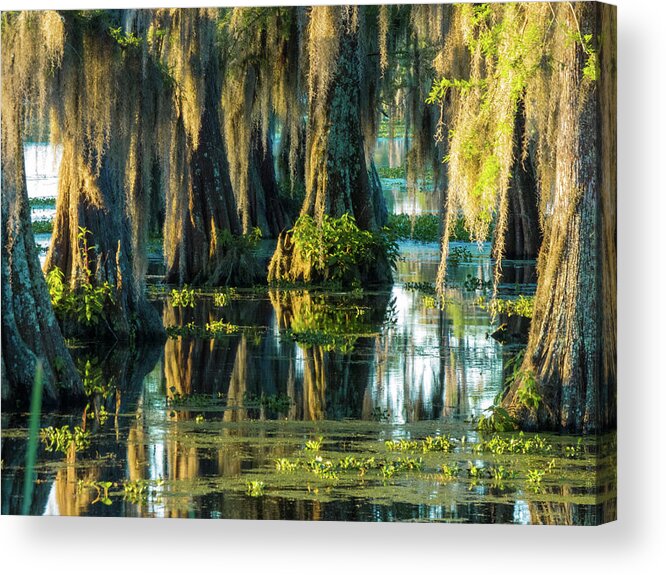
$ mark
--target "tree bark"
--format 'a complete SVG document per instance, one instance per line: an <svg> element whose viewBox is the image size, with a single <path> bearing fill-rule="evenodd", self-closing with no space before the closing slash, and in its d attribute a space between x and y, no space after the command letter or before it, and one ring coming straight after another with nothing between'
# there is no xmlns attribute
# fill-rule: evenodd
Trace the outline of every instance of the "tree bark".
<svg viewBox="0 0 666 575"><path fill-rule="evenodd" d="M338 218L346 213L353 215L359 228L363 230L377 231L385 217L385 208L382 204L381 187L371 162L367 161L364 146L364 137L361 122L361 89L358 66L358 32L355 28L351 11L345 11L340 18L342 30L339 34L339 46L335 69L330 72L332 76L328 88L323 94L320 89L310 96L306 142L305 197L301 212L320 220L326 215ZM391 269L386 257L378 256L372 265L359 271L362 283L383 284L392 283ZM281 234L271 267L275 269L293 269L291 243L288 232Z"/></svg>
<svg viewBox="0 0 666 575"><path fill-rule="evenodd" d="M272 147L272 137L269 136L268 141L264 144L260 131L256 129L253 133L253 143L249 169L250 195L250 216L251 226L261 229L263 237L272 238L277 238L281 232L288 228L291 222L282 204L276 176L275 163Z"/></svg>
<svg viewBox="0 0 666 575"><path fill-rule="evenodd" d="M360 119L360 88L357 59L357 33L353 31L351 22L347 22L347 30L341 33L337 63L329 89L325 95L315 94L310 103L309 122L306 144L306 193L302 213L320 217L325 214L335 217L348 213L353 214L359 227L365 230L377 229L374 206L364 148L364 139ZM325 106L319 100L325 97Z"/></svg>
<svg viewBox="0 0 666 575"><path fill-rule="evenodd" d="M223 237L226 232L236 237L242 233L231 183L224 139L218 116L220 95L219 80L219 64L216 57L211 57L206 72L206 92L197 148L193 149L193 144L186 136L182 120L178 119L179 145L185 152L185 158L182 166L171 168L182 169L182 178L178 185L169 186L165 227L165 242L166 280L171 283L200 285L241 284L252 284L253 275L231 256Z"/></svg>
<svg viewBox="0 0 666 575"><path fill-rule="evenodd" d="M102 321L87 326L75 317L62 319L63 332L70 337L113 340L125 342L138 338L163 338L164 332L157 312L147 300L143 288L143 278L135 277L135 263L130 218L126 204L125 190L121 187L113 173L121 163L116 162L106 153L102 158L99 173L95 174L84 158L86 154L86 143L67 138L63 144L63 155L59 175L58 194L52 240L44 267L47 273L57 267L64 275L66 284L74 291L84 282L91 281L95 286L107 282L112 286L113 300L105 303Z"/></svg>
<svg viewBox="0 0 666 575"><path fill-rule="evenodd" d="M7 140L13 135L7 134L3 121L1 174L2 186L2 260L1 264L2 296L2 387L2 400L6 406L15 403L24 405L28 403L39 363L43 371L43 401L45 405L81 400L84 395L83 387L66 346L51 305L49 294L41 268L30 222L30 210L27 191L21 133L13 134L15 140L13 148L17 150L16 155L7 155L4 151L8 149Z"/></svg>
<svg viewBox="0 0 666 575"><path fill-rule="evenodd" d="M538 210L538 192L535 169L530 154L523 159L523 143L525 131L525 121L524 106L521 101L516 117L514 153L515 157L510 186L508 192L508 215L507 228L504 240L504 255L506 259L521 260L536 259L541 245L542 236Z"/></svg>
<svg viewBox="0 0 666 575"><path fill-rule="evenodd" d="M554 76L553 89L557 91L558 114L554 188L552 194L552 210L547 220L544 241L539 258L539 277L528 344L521 372L503 401L515 413L523 427L578 432L594 432L613 427L615 423L615 268L615 83L615 8L607 5L579 3L574 5L560 5L559 16L573 31L580 25L581 34L591 33L600 43L600 78L592 81L584 77L583 70L587 59L580 42L563 42L557 58L563 64ZM542 399L537 409L526 407L519 391L525 388L532 377L535 382L535 390Z"/></svg>

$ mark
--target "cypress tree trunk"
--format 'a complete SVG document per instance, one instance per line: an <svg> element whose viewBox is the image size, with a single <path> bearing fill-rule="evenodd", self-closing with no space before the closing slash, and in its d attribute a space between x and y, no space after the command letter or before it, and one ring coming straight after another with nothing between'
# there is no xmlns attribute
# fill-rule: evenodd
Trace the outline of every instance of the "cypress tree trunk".
<svg viewBox="0 0 666 575"><path fill-rule="evenodd" d="M380 205L378 180L372 172L372 167L366 158L361 117L361 90L359 68L359 33L354 22L353 11L343 7L327 8L318 7L314 9L341 10L337 15L339 44L334 70L324 71L332 76L325 90L318 86L310 96L306 144L305 197L301 212L320 220L326 215L338 218L346 213L353 215L360 230L376 231L379 227L378 216L383 218L384 208ZM268 278L280 279L274 275L278 270L291 270L296 281L305 280L309 272L299 270L303 263L293 256L293 248L289 232L280 235ZM385 284L392 282L391 269L386 257L378 256L372 264L357 271L363 283Z"/></svg>
<svg viewBox="0 0 666 575"><path fill-rule="evenodd" d="M523 142L525 131L525 123L524 106L521 101L516 117L515 126L515 157L510 186L508 193L508 215L507 228L504 241L504 258L517 260L536 259L542 240L541 228L539 219L536 174L531 157L522 158Z"/></svg>
<svg viewBox="0 0 666 575"><path fill-rule="evenodd" d="M48 404L83 399L84 393L81 382L63 338L51 306L50 298L41 268L30 222L30 212L25 175L21 130L14 134L6 134L6 125L3 120L1 177L2 185L2 259L1 263L2 299L2 352L1 359L2 381L2 401L7 405L14 402L24 404L29 401L39 363L43 371L43 403ZM10 148L16 150L15 154L5 153ZM13 136L15 141L11 144L7 141Z"/></svg>
<svg viewBox="0 0 666 575"><path fill-rule="evenodd" d="M104 15L95 13L84 19L75 13L62 14L67 37L62 66L52 80L55 87L52 106L56 128L56 139L63 145L53 234L45 265L46 273L57 268L63 273L65 286L77 294L109 284L111 297L98 297L103 309L93 316L79 311L60 317L65 335L87 339L128 341L144 337L164 337L164 332L156 310L148 303L144 291L145 259L145 240L150 219L147 215L150 199L149 176L152 165L152 124L155 115L153 86L156 72L138 49L124 48L109 33L109 18L120 25L124 18L123 12L113 11Z"/></svg>
<svg viewBox="0 0 666 575"><path fill-rule="evenodd" d="M299 213L304 195L305 185L305 126L301 125L299 129L299 134L298 145L295 152L296 158L293 168L293 173L290 160L291 148L291 134L287 131L283 131L281 139L277 162L277 178L290 195L288 199L284 199L283 204L285 204L287 215L290 220L295 219Z"/></svg>
<svg viewBox="0 0 666 575"><path fill-rule="evenodd" d="M544 241L539 258L539 277L529 340L521 373L503 401L513 410L524 427L579 432L592 432L611 427L615 424L615 179L613 173L615 169L615 10L613 6L579 3L560 7L560 18L574 31L580 26L581 35L591 33L600 44L600 78L591 81L582 74L587 59L580 42L562 42L556 59L563 64L554 76L553 89L557 90L558 116L554 187L552 197L552 213L547 220ZM542 400L537 409L522 394L531 381Z"/></svg>
<svg viewBox="0 0 666 575"><path fill-rule="evenodd" d="M263 237L275 238L291 224L290 220L281 202L275 167L275 162L272 147L272 139L269 134L268 142L264 143L259 130L254 130L253 135L252 153L249 168L250 198L249 205L251 226L261 229Z"/></svg>
<svg viewBox="0 0 666 575"><path fill-rule="evenodd" d="M376 225L379 227L385 226L388 220L388 211L385 198L383 192L380 178L373 159L370 163L370 168L368 172L369 177L370 193L372 200Z"/></svg>
<svg viewBox="0 0 666 575"><path fill-rule="evenodd" d="M231 257L222 237L224 231L236 236L242 233L230 179L224 140L218 116L220 94L219 89L219 64L217 58L211 56L206 70L205 99L198 139L200 144L194 149L185 132L182 120L178 120L179 148L186 150L183 165L171 169L182 169L182 178L178 186L170 186L167 199L167 208L165 228L166 281L181 284L209 285L251 283L253 277L247 278L242 265Z"/></svg>
<svg viewBox="0 0 666 575"><path fill-rule="evenodd" d="M360 85L357 58L357 34L354 30L349 16L341 18L346 31L340 32L340 44L338 58L329 89L325 95L315 94L310 103L306 156L306 193L302 213L320 217L325 214L335 217L348 213L353 214L359 227L366 230L377 229L373 197L364 150L364 139L360 119Z"/></svg>
<svg viewBox="0 0 666 575"><path fill-rule="evenodd" d="M63 155L59 175L58 194L52 240L45 264L46 273L58 267L64 275L65 283L74 291L87 281L96 286L108 282L112 287L112 302L106 298L101 320L88 326L80 317L63 318L62 324L65 335L85 338L119 340L125 342L135 338L163 337L164 331L157 312L147 300L143 288L142 278L135 277L135 258L140 256L133 253L133 244L125 192L114 173L120 167L107 153L102 158L99 173L95 174L85 159L87 148L86 143L67 138L63 144Z"/></svg>

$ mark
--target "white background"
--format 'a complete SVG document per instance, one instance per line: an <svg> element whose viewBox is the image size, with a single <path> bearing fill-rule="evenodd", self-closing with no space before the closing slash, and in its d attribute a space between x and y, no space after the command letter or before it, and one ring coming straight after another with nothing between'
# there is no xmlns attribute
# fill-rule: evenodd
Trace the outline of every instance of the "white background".
<svg viewBox="0 0 666 575"><path fill-rule="evenodd" d="M208 569L219 571L290 573L461 572L465 574L580 573L666 573L666 541L662 527L666 518L664 502L666 445L662 418L666 407L664 367L666 341L664 316L666 211L664 204L666 169L665 129L666 11L660 0L618 0L619 93L618 286L619 307L619 521L603 527L545 527L279 522L1 517L0 522L0 565L5 573L136 573L141 569L151 573L206 573ZM1 9L221 5L215 2L181 0L177 2L93 2L88 0L44 2L0 0ZM282 4L312 4L290 0ZM264 6L281 2L261 0Z"/></svg>

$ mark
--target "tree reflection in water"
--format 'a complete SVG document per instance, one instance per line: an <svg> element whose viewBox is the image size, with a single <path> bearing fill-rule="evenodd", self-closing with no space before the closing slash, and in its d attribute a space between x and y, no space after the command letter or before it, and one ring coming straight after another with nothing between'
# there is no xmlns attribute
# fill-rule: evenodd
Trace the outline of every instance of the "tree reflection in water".
<svg viewBox="0 0 666 575"><path fill-rule="evenodd" d="M373 452L386 438L417 437L450 429L457 437L470 432L467 418L489 406L500 389L506 362L516 353L516 346L502 346L488 335L493 330L486 311L473 304L479 293L461 287L468 273L488 278L491 270L487 254L451 269L452 284L444 305L427 300L423 292L409 288L407 282L432 282L438 261L436 246L403 245L397 282L390 291L342 293L288 289L236 294L220 308L209 294L197 295L195 308L174 308L166 297L162 312L165 326L198 325L220 320L240 327L235 333L206 337L183 336L169 339L162 348L79 351L90 378L102 387L114 385L119 391L91 398L91 413L106 409L109 418L103 426L98 419L86 420L95 448L65 455L41 453L31 511L75 515L257 518L388 521L397 520L562 523L592 523L600 517L610 517L615 492L612 478L602 487L578 483L549 485L545 494L535 494L514 485L506 491L487 482L470 486L465 471L456 481L442 482L435 473L394 483L353 482L322 485L303 472L292 477L275 473L275 459L306 460L317 455L303 450L306 440L325 436L325 450L345 451L362 442ZM13 453L3 472L2 512L20 511L25 440L3 437L3 453ZM111 505L100 504L94 488L80 488L78 483L113 482ZM81 425L81 413L43 418L42 425ZM127 482L147 485L145 497L136 500L122 496ZM267 483L263 497L248 497L245 482L251 478ZM20 428L21 423L3 414L3 427Z"/></svg>

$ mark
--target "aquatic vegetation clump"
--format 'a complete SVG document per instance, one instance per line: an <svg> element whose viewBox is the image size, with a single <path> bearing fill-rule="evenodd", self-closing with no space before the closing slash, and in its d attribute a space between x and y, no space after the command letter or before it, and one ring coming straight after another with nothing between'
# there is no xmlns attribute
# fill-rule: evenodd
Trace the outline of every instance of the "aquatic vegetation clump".
<svg viewBox="0 0 666 575"><path fill-rule="evenodd" d="M537 434L531 437L526 437L522 431L517 435L504 436L495 434L490 439L482 441L474 445L474 450L478 452L488 452L497 455L501 455L506 453L515 454L539 454L543 455L551 452L553 447L551 443L547 441Z"/></svg>
<svg viewBox="0 0 666 575"><path fill-rule="evenodd" d="M440 468L441 474L441 478L445 481L450 481L458 477L461 472L461 469L457 462L454 464L442 464Z"/></svg>
<svg viewBox="0 0 666 575"><path fill-rule="evenodd" d="M406 168L403 164L403 166L394 166L396 167L383 166L378 168L378 173L381 178L392 179L406 179ZM390 226L391 216L395 216L395 214L389 214L389 224ZM385 124L381 124L384 128L384 134L386 134L386 129ZM381 131L380 133L380 137L386 137L386 135L381 136Z"/></svg>
<svg viewBox="0 0 666 575"><path fill-rule="evenodd" d="M85 325L95 325L104 319L104 311L106 306L114 303L114 289L107 280L98 285L94 285L91 281L82 282L76 289L70 289L64 282L64 275L58 267L54 267L45 277L53 308L60 321L70 319Z"/></svg>
<svg viewBox="0 0 666 575"><path fill-rule="evenodd" d="M292 461L286 458L280 458L275 460L275 465L276 471L284 473L290 473L295 471L302 466L302 462L300 460Z"/></svg>
<svg viewBox="0 0 666 575"><path fill-rule="evenodd" d="M164 480L160 478L156 480L141 479L127 480L122 483L123 491L123 499L131 503L138 504L146 503L151 496L151 492L155 487L159 487L164 484Z"/></svg>
<svg viewBox="0 0 666 575"><path fill-rule="evenodd" d="M51 234L53 231L53 219L42 218L31 221L32 229L34 234Z"/></svg>
<svg viewBox="0 0 666 575"><path fill-rule="evenodd" d="M441 224L440 217L435 214L422 214L412 215L404 214L389 214L386 227L394 234L397 239L410 240L426 243L439 242L441 237Z"/></svg>
<svg viewBox="0 0 666 575"><path fill-rule="evenodd" d="M68 424L58 428L51 426L40 430L40 439L43 444L46 451L59 451L66 454L73 444L75 451L82 451L90 446L90 432L85 430L78 426L74 427L73 434Z"/></svg>
<svg viewBox="0 0 666 575"><path fill-rule="evenodd" d="M476 429L481 432L487 433L513 431L517 429L517 423L515 420L503 406L494 404L486 409L476 420Z"/></svg>
<svg viewBox="0 0 666 575"><path fill-rule="evenodd" d="M331 460L325 460L320 456L318 456L306 462L306 468L310 470L315 475L323 479L336 481L340 478L335 465Z"/></svg>
<svg viewBox="0 0 666 575"><path fill-rule="evenodd" d="M242 401L242 406L246 408L261 407L277 412L282 412L290 408L293 404L292 398L285 394L268 394L262 393L258 395L250 392L245 392Z"/></svg>
<svg viewBox="0 0 666 575"><path fill-rule="evenodd" d="M239 333L259 334L266 330L260 326L241 326L226 322L221 319L208 322L203 326L198 325L193 322L182 325L167 326L166 331L168 336L173 339L180 337L191 337L205 339L216 339Z"/></svg>
<svg viewBox="0 0 666 575"><path fill-rule="evenodd" d="M388 451L415 451L418 449L419 445L418 441L401 439L399 440L394 440L386 441L385 446Z"/></svg>
<svg viewBox="0 0 666 575"><path fill-rule="evenodd" d="M51 208L55 209L56 198L48 196L46 197L29 197L29 206L34 209L35 208Z"/></svg>
<svg viewBox="0 0 666 575"><path fill-rule="evenodd" d="M112 504L112 500L109 494L109 489L115 484L110 481L82 480L80 479L77 483L77 493L81 493L86 489L90 490L91 489L96 492L96 497L91 502L91 504L101 503L108 506Z"/></svg>
<svg viewBox="0 0 666 575"><path fill-rule="evenodd" d="M304 449L310 451L314 451L316 452L320 450L323 444L324 437L319 437L319 438L311 440L306 441L305 444Z"/></svg>
<svg viewBox="0 0 666 575"><path fill-rule="evenodd" d="M215 320L217 321L207 322L205 327L206 333L213 337L217 335L228 335L232 334L237 333L241 330L240 326L229 323L222 320Z"/></svg>
<svg viewBox="0 0 666 575"><path fill-rule="evenodd" d="M116 409L120 400L120 395L115 383L115 377L109 375L104 371L103 364L96 357L92 357L86 356L77 358L76 363L77 370L79 371L87 400L84 410L84 417L88 419L95 420L103 426L110 415L106 407L105 402L115 391L116 399Z"/></svg>
<svg viewBox="0 0 666 575"><path fill-rule="evenodd" d="M195 290L186 285L179 289L177 288L172 289L170 294L172 307L187 307L194 308L196 299L195 296Z"/></svg>
<svg viewBox="0 0 666 575"><path fill-rule="evenodd" d="M236 288L230 287L232 288L226 288L213 294L213 302L216 307L225 307L237 296L237 292Z"/></svg>
<svg viewBox="0 0 666 575"><path fill-rule="evenodd" d="M325 351L335 351L344 354L350 353L354 349L354 345L359 336L356 335L338 334L306 329L298 331L288 329L283 333L286 337L306 347L310 347L315 346L320 347Z"/></svg>
<svg viewBox="0 0 666 575"><path fill-rule="evenodd" d="M445 435L438 435L436 436L426 436L422 441L401 439L399 440L390 440L385 442L385 446L388 451L414 452L419 451L426 453L437 451L448 453L454 450L457 440Z"/></svg>
<svg viewBox="0 0 666 575"><path fill-rule="evenodd" d="M289 239L293 265L287 269L281 269L275 257L269 268L269 281L293 283L300 281L307 283L318 283L337 282L348 286L358 284L362 278L361 270L371 265L380 257L385 258L394 270L400 253L396 239L388 228L373 232L359 228L353 215L346 213L337 218L324 213L319 220L307 214L301 214L290 232Z"/></svg>
<svg viewBox="0 0 666 575"><path fill-rule="evenodd" d="M258 480L247 480L246 483L246 494L251 497L262 497L265 493L265 482Z"/></svg>
<svg viewBox="0 0 666 575"><path fill-rule="evenodd" d="M494 298L489 301L481 295L477 301L480 308L488 311L493 317L497 315L506 315L507 317L518 316L528 318L532 318L533 312L534 300L534 296L527 296L520 294L516 299L510 299Z"/></svg>
<svg viewBox="0 0 666 575"><path fill-rule="evenodd" d="M455 266L459 265L462 262L468 262L472 259L472 255L470 251L467 247L457 246L449 250L449 253L448 257L451 264Z"/></svg>
<svg viewBox="0 0 666 575"><path fill-rule="evenodd" d="M492 280L485 280L482 276L481 278L474 276L468 273L463 283L464 290L471 292L478 291L485 291L490 290L493 286Z"/></svg>
<svg viewBox="0 0 666 575"><path fill-rule="evenodd" d="M433 296L437 294L436 289L434 284L430 282L406 282L404 285L405 289L409 291L418 291Z"/></svg>
<svg viewBox="0 0 666 575"><path fill-rule="evenodd" d="M368 319L368 308L357 304L354 299L358 294L352 293L351 297L332 301L324 295L316 296L308 292L302 294L294 292L275 292L270 296L280 316L285 320L286 329L281 333L287 338L298 343L307 348L317 346L326 351L333 351L343 353L350 353L360 337L376 336L379 332L379 326L371 324Z"/></svg>
<svg viewBox="0 0 666 575"><path fill-rule="evenodd" d="M52 266L51 270L46 274L46 282L54 311L61 322L71 320L81 325L92 326L99 324L102 319L111 332L113 331L106 316L108 311L116 302L116 294L118 286L112 285L108 280L100 281L94 268L100 266L100 255L96 245L89 245L90 230L85 227L79 227L77 235L77 248L78 256L83 263L82 272L74 287L67 283L64 273L58 266Z"/></svg>

